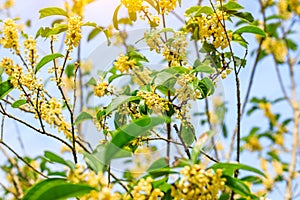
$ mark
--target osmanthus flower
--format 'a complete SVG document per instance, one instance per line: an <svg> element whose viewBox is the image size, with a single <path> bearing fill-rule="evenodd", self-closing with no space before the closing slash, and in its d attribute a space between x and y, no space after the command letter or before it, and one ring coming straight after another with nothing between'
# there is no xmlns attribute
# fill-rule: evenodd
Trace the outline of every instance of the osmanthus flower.
<svg viewBox="0 0 300 200"><path fill-rule="evenodd" d="M288 53L288 49L284 40L279 39L271 37L267 37L263 42L262 44L262 48L264 49L267 54L273 54L274 57L277 62L284 62Z"/></svg>
<svg viewBox="0 0 300 200"><path fill-rule="evenodd" d="M175 9L177 5L177 0L159 0L158 3L160 10L160 14L167 14Z"/></svg>
<svg viewBox="0 0 300 200"><path fill-rule="evenodd" d="M169 103L166 99L162 98L159 94L155 93L154 88L151 89L153 90L149 92L143 91L139 91L137 92L137 96L139 96L143 98L145 102L145 103L149 109L150 109L155 113L159 113L164 112L169 110L169 106L168 108Z"/></svg>
<svg viewBox="0 0 300 200"><path fill-rule="evenodd" d="M222 177L222 170L218 168L215 172L211 169L207 170L201 168L201 166L197 164L190 166L186 166L180 171L181 176L177 182L172 186L172 190L171 195L174 200L193 199L204 200L217 200L219 197L219 193L225 189L225 183L226 179Z"/></svg>
<svg viewBox="0 0 300 200"><path fill-rule="evenodd" d="M70 171L67 177L67 180L74 183L82 183L87 184L93 187L98 190L94 190L80 198L80 200L100 200L98 199L105 200L120 200L122 196L118 193L113 193L111 190L111 185L108 185L108 184L103 174L99 172L100 173L95 173L94 171L85 169L85 167L84 166L80 164L76 164L76 166L75 170L70 170Z"/></svg>
<svg viewBox="0 0 300 200"><path fill-rule="evenodd" d="M16 54L20 54L20 48L18 32L17 26L14 20L9 18L9 19L4 20L3 24L3 28L2 30L3 34L1 40L0 39L0 44L3 45L4 48L13 49Z"/></svg>
<svg viewBox="0 0 300 200"><path fill-rule="evenodd" d="M15 1L13 0L6 0L3 4L3 6L2 4L3 9L8 9L12 8L15 4ZM1 7L0 9L1 11Z"/></svg>
<svg viewBox="0 0 300 200"><path fill-rule="evenodd" d="M150 177L146 177L148 178L143 178L139 180L136 186L134 186L132 191L131 192L133 198L130 197L130 195L125 195L124 200L136 199L137 200L157 200L163 197L164 195L164 193L158 188L153 188L152 183L153 181L154 183L154 179Z"/></svg>
<svg viewBox="0 0 300 200"><path fill-rule="evenodd" d="M121 3L128 9L128 13L134 13L144 11L142 10L146 7L144 6L143 5L143 0L121 0Z"/></svg>
<svg viewBox="0 0 300 200"><path fill-rule="evenodd" d="M136 60L134 59L130 59L129 57L122 54L118 57L118 58L114 63L114 65L118 71L119 70L122 73L126 72L127 73L132 69L136 67L135 64L136 64Z"/></svg>
<svg viewBox="0 0 300 200"><path fill-rule="evenodd" d="M213 45L215 48L219 48L224 49L229 46L229 41L233 40L232 39L232 32L224 29L223 21L227 20L228 16L226 12L225 12L221 10L217 9L211 14L202 14L198 16L198 15L195 17L191 15L192 16L188 16L187 15L188 19L186 23L185 30L194 34L193 39L203 41L201 42L206 42Z"/></svg>
<svg viewBox="0 0 300 200"><path fill-rule="evenodd" d="M110 94L110 91L109 93L108 88L109 84L105 81L104 82L101 78L96 85L95 87L94 85L94 92L95 96L102 97L108 94Z"/></svg>
<svg viewBox="0 0 300 200"><path fill-rule="evenodd" d="M28 61L32 66L33 67L36 63L38 56L36 46L36 40L31 36L23 42L25 50L25 54L27 55L26 58Z"/></svg>
<svg viewBox="0 0 300 200"><path fill-rule="evenodd" d="M65 42L68 51L72 51L73 49L74 48L78 46L82 37L81 27L83 24L82 17L77 15L75 15L67 18L68 25L67 26L66 37Z"/></svg>

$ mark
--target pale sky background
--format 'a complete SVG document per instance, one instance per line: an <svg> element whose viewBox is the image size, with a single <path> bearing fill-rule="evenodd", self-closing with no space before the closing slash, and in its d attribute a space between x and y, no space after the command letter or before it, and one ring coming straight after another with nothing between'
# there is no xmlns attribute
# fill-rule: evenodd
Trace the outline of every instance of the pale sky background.
<svg viewBox="0 0 300 200"><path fill-rule="evenodd" d="M19 126L18 130L12 121L7 121L5 127L5 139L7 143L13 146L16 151L21 153L22 151L18 142L18 135L21 137L25 146L25 152L29 155L42 155L44 150L52 150L52 147L59 143L38 134L27 133L23 126ZM269 57L260 63L257 69L251 96L263 97L273 100L279 97L283 97L279 86L272 61ZM23 22L28 19L32 19L32 27L29 31L29 33L34 35L39 26L48 26L52 21L56 17L38 20L39 16L38 9L51 6L63 7L63 0L52 0L48 1L44 0L16 0L16 7L13 14L17 14L21 18ZM119 0L99 0L87 6L85 21L94 21L101 25L107 25L111 23L111 21L114 9L118 4ZM231 136L236 122L236 111L235 107L236 103L236 98L234 78L232 73L227 79L222 81L224 89L224 95L225 99L228 103L228 109L229 111L226 118L229 130L229 136ZM257 112L250 118L244 117L242 124L242 135L248 134L250 129L255 125L260 126L267 123L261 121L262 117L261 112ZM97 47L105 42L105 37L101 34L89 44L83 43L84 52L82 50L82 57L87 58ZM254 61L253 59L249 59L247 64L248 68L243 69L240 75L241 82L242 100L243 100L251 72L249 66L251 67ZM247 11L251 11L256 18L258 11L257 1L241 0L240 3L245 6ZM253 160L248 157L242 157L241 161L250 165L258 165ZM250 45L249 46L249 56L252 49L257 45L252 36L249 36ZM174 16L170 15L170 19L166 23L171 24L177 23L173 26L178 27L179 26ZM284 78L288 75L288 71L286 67L280 67ZM282 107L287 105L280 103L273 108L278 111L282 111ZM46 42L45 45L41 45L40 48L49 53L48 42ZM192 4L190 0L182 0L183 4L185 8ZM146 26L139 21L133 29L143 28ZM295 69L297 77L299 77L300 71L299 67ZM0 156L0 163L3 163L5 159L1 153ZM84 33L88 33L92 28L85 28ZM270 196L271 199L276 199L276 194ZM184 9L178 9L179 12L183 12ZM288 115L289 110L284 111ZM15 134L17 130L19 134ZM55 152L59 152L58 148ZM297 89L299 93L299 87ZM0 180L2 180L1 175Z"/></svg>

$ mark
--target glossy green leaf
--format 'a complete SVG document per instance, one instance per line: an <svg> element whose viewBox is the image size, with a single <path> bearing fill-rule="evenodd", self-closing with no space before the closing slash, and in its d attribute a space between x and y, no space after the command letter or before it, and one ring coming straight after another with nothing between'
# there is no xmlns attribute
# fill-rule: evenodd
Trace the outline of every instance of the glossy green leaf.
<svg viewBox="0 0 300 200"><path fill-rule="evenodd" d="M87 164L93 171L97 173L98 172L102 172L104 168L104 163L102 158L102 161L100 157L100 159L95 156L94 154L90 154L86 152L82 153L84 154L84 158Z"/></svg>
<svg viewBox="0 0 300 200"><path fill-rule="evenodd" d="M202 79L201 80L199 83L199 87L202 97L203 98L204 98L213 94L215 89L214 88L214 84L210 78L206 77Z"/></svg>
<svg viewBox="0 0 300 200"><path fill-rule="evenodd" d="M113 137L111 141L108 145L105 152L105 163L109 163L115 156L119 151L131 141L137 137L140 136L144 136L148 135L148 131L152 129L154 127L167 121L165 120L167 119L160 117L151 117L145 116L145 117L135 120L129 124L122 127L117 130L113 133L112 132Z"/></svg>
<svg viewBox="0 0 300 200"><path fill-rule="evenodd" d="M0 99L1 99L7 95L14 87L10 80L6 80L8 81L5 81L1 83L0 84Z"/></svg>
<svg viewBox="0 0 300 200"><path fill-rule="evenodd" d="M241 169L239 170L244 170L256 173L260 175L265 176L265 174L261 171L255 168L244 164L236 163L217 163L210 167L210 168L215 170L218 169L223 169L225 174L232 175L236 170Z"/></svg>
<svg viewBox="0 0 300 200"><path fill-rule="evenodd" d="M69 183L66 179L56 178L49 178L45 180L36 184L28 190L24 197L23 196L23 200L44 200L65 199L73 197L78 197L88 193L96 189L86 184L77 184Z"/></svg>
<svg viewBox="0 0 300 200"><path fill-rule="evenodd" d="M153 162L147 170L148 171L156 170L159 169L164 168L168 166L168 164L165 158L161 158Z"/></svg>
<svg viewBox="0 0 300 200"><path fill-rule="evenodd" d="M181 134L182 138L185 143L185 144L190 145L194 142L195 139L194 134L195 136L195 131L193 126L190 122L189 124L185 123L182 126Z"/></svg>
<svg viewBox="0 0 300 200"><path fill-rule="evenodd" d="M247 23L251 23L255 20L254 19L253 15L249 12L236 12L238 13L233 13L233 15L243 20L244 21L249 22Z"/></svg>
<svg viewBox="0 0 300 200"><path fill-rule="evenodd" d="M108 106L105 111L107 115L108 114L110 113L119 107L121 105L125 103L127 103L133 101L139 100L142 98L138 96L130 96L122 95L112 100L112 101Z"/></svg>
<svg viewBox="0 0 300 200"><path fill-rule="evenodd" d="M71 168L71 169L75 169L75 164L72 162L68 160L66 160L63 158L54 153L49 151L45 151L44 154L44 156L50 160L52 162L53 162L57 163L62 164Z"/></svg>
<svg viewBox="0 0 300 200"><path fill-rule="evenodd" d="M225 11L234 10L234 11L239 10L245 8L236 2L231 0L230 0L225 4L223 4L223 7Z"/></svg>
<svg viewBox="0 0 300 200"><path fill-rule="evenodd" d="M246 25L248 26L244 26L236 30L234 33L240 34L245 33L251 33L262 36L262 37L266 37L266 33L260 28L256 26L250 25Z"/></svg>
<svg viewBox="0 0 300 200"><path fill-rule="evenodd" d="M243 197L248 197L250 196L252 200L258 200L259 198L252 194L249 188L244 182L240 180L227 175L222 175L222 178L226 178L226 180L225 185L229 187L231 189L237 194L241 195Z"/></svg>
<svg viewBox="0 0 300 200"><path fill-rule="evenodd" d="M67 16L67 15L66 11L58 7L48 7L43 9L42 9L39 11L40 15L40 19L46 17L56 15Z"/></svg>
<svg viewBox="0 0 300 200"><path fill-rule="evenodd" d="M43 66L52 61L60 57L65 57L62 54L58 53L53 53L55 54L51 54L43 57L36 66L35 69L35 73L37 73Z"/></svg>
<svg viewBox="0 0 300 200"><path fill-rule="evenodd" d="M83 122L84 121L88 120L92 120L93 118L94 117L90 114L86 112L81 112L77 117L75 121L75 125L77 125Z"/></svg>
<svg viewBox="0 0 300 200"><path fill-rule="evenodd" d="M196 72L211 74L215 73L215 69L210 66L202 64L200 64L200 65L196 67L193 71Z"/></svg>
<svg viewBox="0 0 300 200"><path fill-rule="evenodd" d="M12 107L13 108L18 108L23 105L27 103L27 100L25 99L21 99L16 101L11 105Z"/></svg>

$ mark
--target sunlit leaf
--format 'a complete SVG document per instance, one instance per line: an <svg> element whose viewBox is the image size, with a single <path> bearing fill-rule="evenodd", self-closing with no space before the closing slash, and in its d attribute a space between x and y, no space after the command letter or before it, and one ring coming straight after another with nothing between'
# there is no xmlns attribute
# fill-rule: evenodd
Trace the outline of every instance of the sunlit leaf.
<svg viewBox="0 0 300 200"><path fill-rule="evenodd" d="M245 33L251 33L262 36L262 37L266 37L266 33L260 28L256 26L250 25L246 25L248 26L244 26L236 30L234 33L240 34Z"/></svg>
<svg viewBox="0 0 300 200"><path fill-rule="evenodd" d="M122 4L121 4L117 6L114 12L113 17L113 24L116 30L117 29L118 30L119 29L118 26L118 13L120 9Z"/></svg>
<svg viewBox="0 0 300 200"><path fill-rule="evenodd" d="M94 117L90 114L86 112L81 112L77 117L75 121L75 125L77 125L83 122L84 121L88 120L92 120L93 118Z"/></svg>
<svg viewBox="0 0 300 200"><path fill-rule="evenodd" d="M40 15L40 19L46 17L56 15L68 16L67 15L66 11L58 7L48 7L43 9L42 9L39 11Z"/></svg>
<svg viewBox="0 0 300 200"><path fill-rule="evenodd" d="M52 162L59 163L69 167L72 169L75 169L75 164L72 162L61 157L54 153L49 151L45 151L44 154L44 156Z"/></svg>
<svg viewBox="0 0 300 200"><path fill-rule="evenodd" d="M1 83L0 84L0 99L1 99L7 95L14 87L10 80L6 80L8 81L5 81Z"/></svg>
<svg viewBox="0 0 300 200"><path fill-rule="evenodd" d="M96 189L86 184L77 184L69 183L66 179L56 178L49 178L36 184L28 190L23 198L23 200L48 200L61 199L65 199L73 197L78 197L88 193Z"/></svg>
<svg viewBox="0 0 300 200"><path fill-rule="evenodd" d="M13 108L18 108L23 105L27 103L27 100L25 99L21 99L16 101L11 105L12 107Z"/></svg>
<svg viewBox="0 0 300 200"><path fill-rule="evenodd" d="M35 68L35 73L37 73L43 66L52 61L60 57L65 57L62 54L58 53L53 53L55 54L51 54L43 57L38 63Z"/></svg>

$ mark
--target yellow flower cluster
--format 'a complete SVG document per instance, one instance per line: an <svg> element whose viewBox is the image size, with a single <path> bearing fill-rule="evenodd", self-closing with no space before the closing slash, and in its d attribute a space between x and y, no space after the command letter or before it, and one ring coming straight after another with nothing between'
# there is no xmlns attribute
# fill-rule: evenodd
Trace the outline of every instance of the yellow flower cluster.
<svg viewBox="0 0 300 200"><path fill-rule="evenodd" d="M173 38L172 42L167 42L165 46L164 45L163 53L162 53L165 58L169 63L170 66L181 66L186 64L186 60L187 60L186 56L187 52L186 51L187 45L187 41L184 33L182 32L175 32Z"/></svg>
<svg viewBox="0 0 300 200"><path fill-rule="evenodd" d="M127 9L129 14L133 14L140 13L140 18L143 20L148 20L148 23L152 26L158 26L160 22L160 18L156 15L153 15L153 14L149 12L149 6L145 5L143 5L144 0L121 0L121 4L123 4ZM167 7L165 10L166 10L170 9L168 5Z"/></svg>
<svg viewBox="0 0 300 200"><path fill-rule="evenodd" d="M244 146L243 145L244 149L246 149L252 152L255 151L260 151L262 150L262 146L259 141L259 139L257 135L251 135L251 137L250 135L248 139L247 137L247 140Z"/></svg>
<svg viewBox="0 0 300 200"><path fill-rule="evenodd" d="M121 3L127 8L129 13L134 13L144 11L142 10L146 7L143 6L143 0L121 0Z"/></svg>
<svg viewBox="0 0 300 200"><path fill-rule="evenodd" d="M76 164L76 169L70 171L67 177L68 180L74 183L84 183L89 185L93 187L99 191L95 190L84 196L79 199L82 200L96 200L100 199L107 200L117 200L121 199L121 195L117 193L111 193L111 188L109 187L105 178L101 173L96 174L94 171L89 170L85 170L84 166L79 164Z"/></svg>
<svg viewBox="0 0 300 200"><path fill-rule="evenodd" d="M18 34L17 25L16 25L14 20L12 19L6 19L4 22L3 28L2 33L3 31L3 35L0 41L0 44L3 45L4 48L8 48L14 50L16 54L20 54L20 47Z"/></svg>
<svg viewBox="0 0 300 200"><path fill-rule="evenodd" d="M167 14L175 9L176 7L177 0L159 0L158 3L160 10L160 14Z"/></svg>
<svg viewBox="0 0 300 200"><path fill-rule="evenodd" d="M187 21L186 27L192 24L197 24L197 25L199 29L199 34L198 32L199 37L202 42L206 41L207 43L212 44L215 48L219 48L223 49L229 46L229 41L231 41L232 37L232 32L230 32L224 29L224 25L222 24L223 20L227 20L228 18L227 13L220 10L216 10L216 12L210 15L203 15L195 17L193 17ZM186 31L188 31L194 33L194 30L191 26L191 28Z"/></svg>
<svg viewBox="0 0 300 200"><path fill-rule="evenodd" d="M227 76L231 73L231 69L229 68L228 68L222 72L221 75L222 80L223 79L227 78Z"/></svg>
<svg viewBox="0 0 300 200"><path fill-rule="evenodd" d="M186 166L182 169L180 173L182 176L179 181L175 183L175 184L172 188L172 192L171 194L174 200L190 199L207 200L216 200L219 196L219 192L225 189L225 183L226 179L221 177L222 175L222 170L218 169L214 174L213 170L207 170L201 169L201 166L196 164L192 166Z"/></svg>
<svg viewBox="0 0 300 200"><path fill-rule="evenodd" d="M164 196L164 194L159 188L155 188L155 190L152 186L152 182L154 181L151 177L147 177L146 179L143 178L139 180L138 184L135 186L131 192L132 195L134 200L157 200ZM127 200L131 199L129 195L128 195L124 198Z"/></svg>
<svg viewBox="0 0 300 200"><path fill-rule="evenodd" d="M54 98L47 100L45 97L45 92L43 83L41 83L41 80L37 79L36 75L32 69L29 69L26 74L21 67L13 63L12 59L4 57L1 61L0 64L4 69L7 75L11 77L11 83L22 92L20 98L25 98L25 99L29 98L30 104L27 104L29 107L35 114L35 118L40 118L50 125L56 127L58 130L63 132L67 138L71 138L71 131L70 133L71 124L67 123L62 114L62 107L61 103Z"/></svg>
<svg viewBox="0 0 300 200"><path fill-rule="evenodd" d="M78 15L79 16L83 17L84 7L88 4L88 0L73 0L73 3L72 12Z"/></svg>
<svg viewBox="0 0 300 200"><path fill-rule="evenodd" d="M3 9L8 9L12 8L15 4L15 1L13 0L6 0L1 7L2 8L3 6Z"/></svg>
<svg viewBox="0 0 300 200"><path fill-rule="evenodd" d="M178 95L178 100L182 101L192 100L196 100L196 99L201 97L201 93L189 85L190 84L194 81L196 77L192 74L183 74L179 76L177 82L179 86L182 86L177 90L176 94Z"/></svg>
<svg viewBox="0 0 300 200"><path fill-rule="evenodd" d="M289 0L290 8L293 12L294 11L297 15L300 15L300 4L299 0Z"/></svg>
<svg viewBox="0 0 300 200"><path fill-rule="evenodd" d="M97 85L94 88L94 92L95 96L102 97L107 94L109 94L108 87L109 84L105 81L101 80L102 81L98 81Z"/></svg>
<svg viewBox="0 0 300 200"><path fill-rule="evenodd" d="M152 90L151 92L138 91L137 96L141 96L144 99L145 103L148 107L150 109L155 113L160 113L166 111L170 110L169 109L168 105L169 103L167 100L161 97Z"/></svg>
<svg viewBox="0 0 300 200"><path fill-rule="evenodd" d="M68 139L72 138L71 128L71 124L66 122L62 113L62 103L55 99L57 98L52 98L48 101L42 99L42 95L39 99L39 104L35 105L36 109L35 110L39 110L39 115L36 111L35 117L38 118L39 116L50 125L53 126L58 129L59 132L63 132Z"/></svg>
<svg viewBox="0 0 300 200"><path fill-rule="evenodd" d="M31 35L29 38L24 41L25 54L27 55L27 59L31 65L33 67L36 63L38 56L36 46L36 41Z"/></svg>
<svg viewBox="0 0 300 200"><path fill-rule="evenodd" d="M70 16L72 17L68 17L67 22L68 20L68 27L66 32L66 36L65 43L67 45L67 49L68 51L72 51L73 49L74 48L78 46L80 42L82 36L81 31L81 27L83 24L82 17L78 16Z"/></svg>
<svg viewBox="0 0 300 200"><path fill-rule="evenodd" d="M279 62L284 62L286 58L288 51L286 44L284 41L279 39L268 37L263 42L262 47L268 55L269 53L273 54L275 60Z"/></svg>
<svg viewBox="0 0 300 200"><path fill-rule="evenodd" d="M161 49L164 45L164 44L161 39L160 33L156 31L152 31L150 32L146 31L144 34L145 41L150 48L150 51L155 50L157 54L161 53Z"/></svg>
<svg viewBox="0 0 300 200"><path fill-rule="evenodd" d="M121 54L118 59L114 62L114 65L118 71L119 70L122 74L124 72L128 73L130 69L133 69L135 67L136 61L135 59L131 59L130 61L128 56L125 56Z"/></svg>

